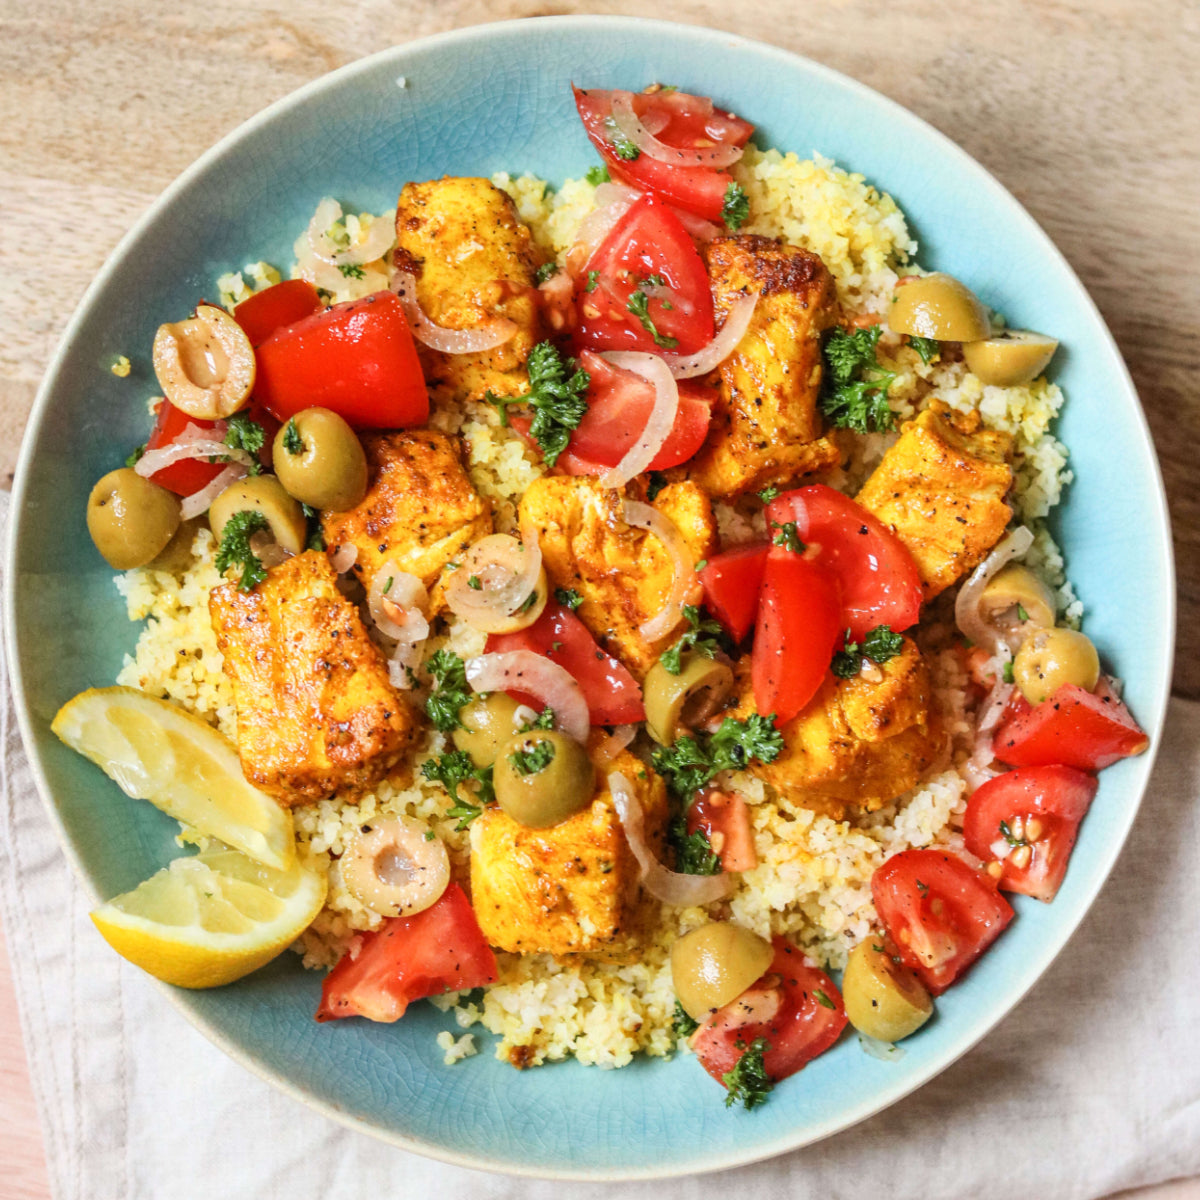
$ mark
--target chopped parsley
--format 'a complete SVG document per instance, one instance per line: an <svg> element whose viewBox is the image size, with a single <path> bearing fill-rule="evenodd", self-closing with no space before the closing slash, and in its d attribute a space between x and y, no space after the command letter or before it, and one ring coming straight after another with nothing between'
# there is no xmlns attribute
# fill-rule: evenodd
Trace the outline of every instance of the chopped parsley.
<svg viewBox="0 0 1200 1200"><path fill-rule="evenodd" d="M835 328L822 348L827 368L819 406L836 427L850 429L860 433L892 430L895 426L894 415L887 402L887 392L896 375L879 366L876 355L876 345L882 332L880 324L852 331Z"/></svg>
<svg viewBox="0 0 1200 1200"><path fill-rule="evenodd" d="M320 521L318 509L312 506L302 502L301 505L308 527L306 542L306 549L321 551L326 550L326 544L323 529Z"/></svg>
<svg viewBox="0 0 1200 1200"><path fill-rule="evenodd" d="M627 310L638 319L642 326L652 337L657 346L667 349L674 349L678 344L677 338L659 334L655 324L648 311L649 297L640 290L635 290L631 294L626 305Z"/></svg>
<svg viewBox="0 0 1200 1200"><path fill-rule="evenodd" d="M578 592L573 589L567 589L557 588L555 591L555 600L574 612L582 604L583 598Z"/></svg>
<svg viewBox="0 0 1200 1200"><path fill-rule="evenodd" d="M471 698L471 693L466 681L464 661L450 649L442 648L429 658L426 666L433 679L433 688L425 704L427 714L436 728L443 732L449 732L461 726L459 711Z"/></svg>
<svg viewBox="0 0 1200 1200"><path fill-rule="evenodd" d="M700 875L714 875L720 873L722 869L720 858L713 849L704 828L698 828L692 833L688 833L686 815L681 813L673 818L668 829L668 842L674 848L675 870L681 874Z"/></svg>
<svg viewBox="0 0 1200 1200"><path fill-rule="evenodd" d="M553 466L567 445L572 431L577 428L588 408L587 395L590 379L589 372L578 368L574 359L564 359L552 342L544 341L535 346L528 359L529 392L519 397L500 397L489 391L484 398L500 407L502 424L507 425L507 407L511 404L527 404L534 409L534 416L528 435L541 447L546 466Z"/></svg>
<svg viewBox="0 0 1200 1200"><path fill-rule="evenodd" d="M284 430L283 441L283 448L288 454L293 456L303 453L305 449L305 444L299 433L294 416L288 420Z"/></svg>
<svg viewBox="0 0 1200 1200"><path fill-rule="evenodd" d="M524 724L519 732L526 733L536 730L548 730L553 728L555 717L554 710L548 706L532 720Z"/></svg>
<svg viewBox="0 0 1200 1200"><path fill-rule="evenodd" d="M455 802L446 815L457 819L456 831L465 830L473 820L481 814L483 807L493 799L492 771L490 767L476 768L466 751L455 750L427 760L422 765L422 774L429 781L442 783ZM476 803L460 794L458 788L464 784L474 784Z"/></svg>
<svg viewBox="0 0 1200 1200"><path fill-rule="evenodd" d="M550 261L540 266L535 274L535 280L538 285L544 284L548 280L558 273L559 268L556 262Z"/></svg>
<svg viewBox="0 0 1200 1200"><path fill-rule="evenodd" d="M145 443L134 448L126 458L124 465L128 468L133 468L146 452L146 444Z"/></svg>
<svg viewBox="0 0 1200 1200"><path fill-rule="evenodd" d="M675 1004L673 1024L676 1037L689 1037L699 1028L699 1024L684 1010L681 1003L677 1000Z"/></svg>
<svg viewBox="0 0 1200 1200"><path fill-rule="evenodd" d="M596 291L599 281L599 272L596 270L588 270L586 278L585 291L589 293Z"/></svg>
<svg viewBox="0 0 1200 1200"><path fill-rule="evenodd" d="M801 554L806 550L806 545L800 540L795 522L785 522L781 523L772 521L771 527L779 531L772 537L772 543L794 553Z"/></svg>
<svg viewBox="0 0 1200 1200"><path fill-rule="evenodd" d="M600 165L594 165L586 170L585 177L587 182L592 185L597 187L604 183L609 182L611 178L607 167Z"/></svg>
<svg viewBox="0 0 1200 1200"><path fill-rule="evenodd" d="M1025 846L1029 844L1025 838L1015 836L1008 822L1002 820L999 824L1000 831L1005 840L1010 846L1015 847Z"/></svg>
<svg viewBox="0 0 1200 1200"><path fill-rule="evenodd" d="M1004 663L1002 673L1003 682L1011 684L1015 682L1014 666L1013 661L1009 660Z"/></svg>
<svg viewBox="0 0 1200 1200"><path fill-rule="evenodd" d="M690 801L692 795L710 782L720 771L744 768L752 759L767 763L774 760L783 749L783 738L774 725L774 716L765 716L755 713L742 720L726 717L716 732L710 735L702 733L681 738L669 747L656 747L652 752L652 764L657 772L663 776L669 790L681 800Z"/></svg>
<svg viewBox="0 0 1200 1200"><path fill-rule="evenodd" d="M265 443L265 431L262 425L254 421L244 413L237 413L227 418L224 442L233 448L243 450L252 457L248 469L251 475L262 474L262 465L258 457Z"/></svg>
<svg viewBox="0 0 1200 1200"><path fill-rule="evenodd" d="M851 641L850 630L846 631L844 649L835 653L830 667L838 678L851 678L860 672L864 658L877 663L885 663L903 650L903 635L892 631L888 625L880 625L869 631L861 644Z"/></svg>
<svg viewBox="0 0 1200 1200"><path fill-rule="evenodd" d="M668 483L667 477L661 471L651 471L649 475L647 491L647 501L652 502Z"/></svg>
<svg viewBox="0 0 1200 1200"><path fill-rule="evenodd" d="M645 277L641 282L645 286L664 287L668 286L665 279L661 274L655 273Z"/></svg>
<svg viewBox="0 0 1200 1200"><path fill-rule="evenodd" d="M534 606L538 599L539 594L536 589L530 593L522 603L517 610L518 613L524 613L528 611Z"/></svg>
<svg viewBox="0 0 1200 1200"><path fill-rule="evenodd" d="M923 337L915 335L908 335L908 343L919 355L924 363L928 364L932 358L940 353L940 346L936 339Z"/></svg>
<svg viewBox="0 0 1200 1200"><path fill-rule="evenodd" d="M468 577L467 583L469 588L478 591L482 590L482 583L478 575L472 575Z"/></svg>
<svg viewBox="0 0 1200 1200"><path fill-rule="evenodd" d="M765 1072L764 1055L771 1048L765 1037L758 1037L746 1047L733 1068L722 1076L722 1081L729 1090L724 1102L727 1108L740 1102L748 1112L765 1103L774 1085Z"/></svg>
<svg viewBox="0 0 1200 1200"><path fill-rule="evenodd" d="M605 119L604 123L605 133L614 153L624 161L634 161L640 157L641 151L618 126L611 116Z"/></svg>
<svg viewBox="0 0 1200 1200"><path fill-rule="evenodd" d="M243 510L232 514L222 530L215 564L218 571L222 573L232 567L241 569L238 587L244 591L250 590L267 578L267 572L261 561L250 547L250 538L256 532L269 529L269 522L262 512L255 510Z"/></svg>
<svg viewBox="0 0 1200 1200"><path fill-rule="evenodd" d="M749 213L749 200L743 188L737 182L731 182L725 193L721 213L722 219L729 230L736 231L747 220Z"/></svg>
<svg viewBox="0 0 1200 1200"><path fill-rule="evenodd" d="M361 265L351 264L340 264L338 269L344 277L360 280L364 278L364 269Z"/></svg>
<svg viewBox="0 0 1200 1200"><path fill-rule="evenodd" d="M776 485L771 485L762 489L756 493L759 499L765 504L771 503L779 494L779 489Z"/></svg>
<svg viewBox="0 0 1200 1200"><path fill-rule="evenodd" d="M1017 608L1017 616L1019 621L1023 623L1029 621L1029 614L1022 604L1018 603Z"/></svg>
<svg viewBox="0 0 1200 1200"><path fill-rule="evenodd" d="M818 1004L827 1009L833 1010L837 1007L823 990L819 989L815 991L814 996Z"/></svg>
<svg viewBox="0 0 1200 1200"><path fill-rule="evenodd" d="M554 743L544 739L528 741L519 749L507 757L515 772L525 776L539 773L553 761L556 753Z"/></svg>
<svg viewBox="0 0 1200 1200"><path fill-rule="evenodd" d="M916 886L919 893L923 898L926 895L929 889L929 885L919 880L916 880Z"/></svg>
<svg viewBox="0 0 1200 1200"><path fill-rule="evenodd" d="M681 654L690 649L707 658L713 659L720 648L720 642L724 632L722 626L713 619L702 617L700 607L691 605L683 605L682 613L688 623L689 627L672 647L663 653L660 658L662 665L670 674L679 675L682 669Z"/></svg>

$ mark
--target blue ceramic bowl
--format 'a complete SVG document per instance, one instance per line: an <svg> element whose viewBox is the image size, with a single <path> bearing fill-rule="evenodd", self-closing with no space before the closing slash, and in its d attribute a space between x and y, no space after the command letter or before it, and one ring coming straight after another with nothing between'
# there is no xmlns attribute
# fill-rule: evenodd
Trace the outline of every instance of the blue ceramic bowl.
<svg viewBox="0 0 1200 1200"><path fill-rule="evenodd" d="M157 324L211 292L217 275L258 258L287 264L293 239L323 194L375 211L393 204L403 182L453 174L532 171L553 181L579 174L596 160L575 114L568 84L637 88L659 79L714 98L757 123L759 144L827 154L893 193L921 241L921 262L964 277L1017 325L1050 331L1063 342L1054 367L1069 397L1058 431L1071 450L1076 477L1054 525L1107 667L1126 679L1128 702L1157 745L1168 692L1173 630L1173 584L1168 522L1158 468L1133 385L1101 318L1067 263L1013 198L949 140L879 95L814 63L725 33L630 19L581 17L518 22L452 32L379 54L311 84L243 126L187 170L128 235L87 292L46 377L26 437L15 489L15 523L5 596L9 653L22 728L48 807L87 886L100 899L130 889L174 857L173 824L148 805L129 803L95 768L59 744L47 727L57 707L82 688L111 683L137 633L85 531L84 514L89 487L146 435L145 396L153 392L148 353ZM522 1173L600 1178L667 1176L732 1166L806 1144L860 1121L930 1079L984 1035L1038 979L1078 924L1107 876L1130 827L1152 764L1150 754L1106 770L1061 892L1050 907L1017 899L1018 920L961 984L939 1001L936 1019L909 1041L899 1064L874 1061L850 1038L778 1088L769 1105L750 1114L725 1109L720 1091L689 1056L607 1072L566 1063L520 1074L484 1053L450 1070L433 1039L448 1019L420 1004L395 1027L354 1020L320 1027L312 1021L321 982L289 956L234 986L200 994L167 991L200 1029L246 1065L334 1118L422 1153L472 1166ZM134 379L116 380L107 367L120 352L135 358Z"/></svg>

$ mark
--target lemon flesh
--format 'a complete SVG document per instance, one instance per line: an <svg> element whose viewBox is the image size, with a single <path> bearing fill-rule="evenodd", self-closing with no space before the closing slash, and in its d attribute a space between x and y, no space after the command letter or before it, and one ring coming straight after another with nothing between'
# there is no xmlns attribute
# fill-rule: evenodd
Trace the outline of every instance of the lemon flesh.
<svg viewBox="0 0 1200 1200"><path fill-rule="evenodd" d="M202 720L175 705L126 686L84 690L60 709L50 727L66 744L101 767L129 796L145 800L200 834L212 837L277 870L286 870L296 859L291 813L245 779L236 750L226 738Z"/></svg>
<svg viewBox="0 0 1200 1200"><path fill-rule="evenodd" d="M231 983L269 962L294 942L321 910L326 896L327 879L295 862L287 871L272 870L236 851L220 850L177 859L132 891L118 896L90 914L102 936L120 955L161 980L186 988L206 988Z"/></svg>

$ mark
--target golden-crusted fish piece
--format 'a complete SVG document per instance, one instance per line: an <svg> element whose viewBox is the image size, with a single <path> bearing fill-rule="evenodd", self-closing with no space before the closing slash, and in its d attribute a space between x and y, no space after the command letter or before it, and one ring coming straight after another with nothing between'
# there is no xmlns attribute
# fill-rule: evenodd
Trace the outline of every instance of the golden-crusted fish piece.
<svg viewBox="0 0 1200 1200"><path fill-rule="evenodd" d="M646 839L660 856L668 809L664 781L624 750L598 774L598 790L591 804L558 825L545 829L526 828L493 805L471 823L471 902L484 935L492 946L514 953L582 954L607 961L634 957L654 904L640 888L638 863L628 845L604 776L618 770L628 778L644 810Z"/></svg>
<svg viewBox="0 0 1200 1200"><path fill-rule="evenodd" d="M479 496L462 463L459 440L430 429L364 434L362 440L369 467L369 490L359 506L344 512L322 512L322 525L328 551L332 554L348 543L358 548L354 570L367 587L386 558L399 568L421 578L427 588L432 588L446 564L459 558L470 545L493 530L491 507Z"/></svg>
<svg viewBox="0 0 1200 1200"><path fill-rule="evenodd" d="M662 609L671 589L674 576L673 561L657 537L624 521L622 492L600 486L595 478L583 476L543 476L532 483L520 501L521 524L537 528L546 571L556 588L572 589L584 598L576 613L605 649L620 659L640 681L662 652L677 639L684 625L682 621L656 642L648 642L638 631L639 626ZM675 524L695 563L711 554L716 546L716 523L708 497L694 484L686 481L667 485L657 495L652 505Z"/></svg>
<svg viewBox="0 0 1200 1200"><path fill-rule="evenodd" d="M823 423L817 407L822 375L821 333L835 322L836 296L833 279L818 255L755 234L717 237L704 248L718 320L739 296L757 292L760 296L749 327L732 355L720 366L720 384L707 440L685 473L714 497L727 498L771 485L782 486L803 475L837 466L842 456L835 442L823 436Z"/></svg>
<svg viewBox="0 0 1200 1200"><path fill-rule="evenodd" d="M229 582L214 589L210 597L210 614L226 673L232 681L237 710L238 745L243 771L248 780L289 806L339 793L365 791L389 773L410 746L416 721L408 699L391 686L383 656L370 639L355 607L338 592L335 573L324 553L309 550L270 569L266 580L248 592Z"/></svg>
<svg viewBox="0 0 1200 1200"><path fill-rule="evenodd" d="M435 403L482 398L488 390L507 397L528 391L527 359L532 348L544 337L536 294L535 274L543 259L528 228L519 219L512 198L485 178L448 178L404 185L396 213L397 246L393 257L397 268L413 273L417 281L417 297L424 312L434 323L452 329L472 329L497 316L514 321L518 329L514 337L492 350L467 354L446 354L417 343L427 385Z"/></svg>
<svg viewBox="0 0 1200 1200"><path fill-rule="evenodd" d="M1012 452L1012 437L1005 432L971 429L970 419L951 417L946 408L934 405L903 426L900 438L888 451L856 497L859 502L895 531L913 556L919 570L926 600L932 599L979 564L1004 533L1013 512L1003 499L1014 481L1008 461Z"/></svg>

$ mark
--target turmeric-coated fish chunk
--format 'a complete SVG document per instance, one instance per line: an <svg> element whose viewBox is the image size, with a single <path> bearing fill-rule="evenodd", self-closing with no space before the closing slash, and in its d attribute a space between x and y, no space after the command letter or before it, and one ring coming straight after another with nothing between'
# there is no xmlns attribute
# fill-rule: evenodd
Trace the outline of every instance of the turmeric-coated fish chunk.
<svg viewBox="0 0 1200 1200"><path fill-rule="evenodd" d="M507 397L528 391L526 364L530 351L543 336L534 278L543 258L526 226L519 220L512 198L485 178L447 178L405 185L400 195L396 217L397 244L393 259L397 268L415 275L419 306L435 324L454 330L471 330L502 316L516 324L516 335L490 351L446 354L419 343L418 350L427 383L435 403L482 398L488 390Z"/></svg>
<svg viewBox="0 0 1200 1200"><path fill-rule="evenodd" d="M446 565L456 559L474 542L492 531L491 508L478 494L463 465L457 440L435 430L424 429L362 435L369 471L369 489L361 504L345 512L322 512L322 525L328 551L333 554L346 544L357 549L354 570L367 587L384 562L418 577L430 589Z"/></svg>
<svg viewBox="0 0 1200 1200"><path fill-rule="evenodd" d="M1004 533L1013 512L1003 500L1014 479L1008 460L1012 451L1012 438L1004 432L978 429L978 417L951 416L947 410L933 406L909 422L860 491L856 500L892 528L909 550L918 566L926 600L936 596L979 564Z"/></svg>
<svg viewBox="0 0 1200 1200"><path fill-rule="evenodd" d="M675 563L657 536L626 521L622 492L600 486L595 478L584 476L544 476L530 484L520 503L520 521L537 529L545 568L556 588L575 591L583 600L576 613L605 649L620 659L639 680L682 632L682 620L651 643L639 631L639 626L661 611L671 593ZM674 523L688 552L691 570L716 547L716 523L708 497L694 484L686 481L667 485L657 495L652 506Z"/></svg>
<svg viewBox="0 0 1200 1200"><path fill-rule="evenodd" d="M621 961L634 955L652 908L639 883L639 867L626 839L604 776L618 770L628 779L643 808L647 841L660 856L668 804L663 781L625 750L599 772L597 791L592 803L556 826L542 829L527 828L493 805L471 823L471 901L481 929L491 946L515 953L583 954L596 958Z"/></svg>
<svg viewBox="0 0 1200 1200"><path fill-rule="evenodd" d="M749 326L734 351L720 366L720 382L707 441L687 469L687 476L715 497L731 497L771 485L782 486L801 476L836 466L841 459L837 445L823 434L822 418L817 408L822 376L821 332L834 323L836 298L833 280L819 256L800 248L752 234L714 238L705 249L718 321L742 295L758 294L758 300Z"/></svg>
<svg viewBox="0 0 1200 1200"><path fill-rule="evenodd" d="M243 772L250 781L288 806L315 800L340 792L360 792L376 784L402 758L414 734L415 720L408 699L391 686L383 657L371 641L355 608L338 591L336 574L324 553L309 550L270 569L266 580L248 592L229 582L218 587L210 595L210 613L225 671L232 681L237 711L238 746Z"/></svg>

